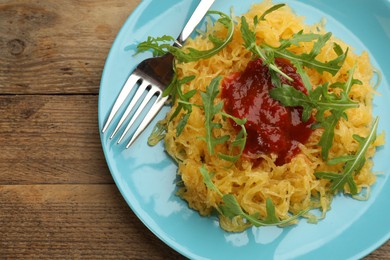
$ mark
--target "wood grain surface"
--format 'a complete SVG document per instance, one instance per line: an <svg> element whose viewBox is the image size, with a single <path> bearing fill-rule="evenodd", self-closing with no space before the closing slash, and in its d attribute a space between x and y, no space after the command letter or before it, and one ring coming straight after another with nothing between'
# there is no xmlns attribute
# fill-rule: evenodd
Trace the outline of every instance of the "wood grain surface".
<svg viewBox="0 0 390 260"><path fill-rule="evenodd" d="M97 103L100 78L109 49L121 25L141 0L0 0L0 142L1 146L0 161L0 259L56 259L180 259L184 258L154 236L137 218L124 201L113 182L105 162L100 144L97 122ZM369 255L365 259L390 259L390 243L388 242Z"/></svg>

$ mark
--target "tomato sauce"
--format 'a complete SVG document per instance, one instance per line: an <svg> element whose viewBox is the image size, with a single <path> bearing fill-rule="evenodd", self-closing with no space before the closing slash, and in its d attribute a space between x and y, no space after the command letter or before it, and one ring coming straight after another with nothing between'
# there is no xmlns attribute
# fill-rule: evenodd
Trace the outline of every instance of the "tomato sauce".
<svg viewBox="0 0 390 260"><path fill-rule="evenodd" d="M243 154L244 157L252 161L256 164L260 163L259 155L264 154L277 154L276 164L281 165L290 161L300 150L298 146L299 143L305 143L308 139L312 132L311 127L313 123L313 119L309 119L307 123L302 121L302 108L298 107L285 107L276 100L269 96L269 90L274 88L268 67L264 66L261 59L257 59L249 62L246 68L243 72L236 72L224 78L222 82L222 89L221 94L224 101L224 110L228 113L238 118L246 118L247 141ZM280 77L282 84L288 84L301 91L307 95L307 91L300 76L290 62L285 59L276 59L275 62L280 69L286 74L294 80L290 82L286 78ZM238 130L241 128L233 122L234 127Z"/></svg>

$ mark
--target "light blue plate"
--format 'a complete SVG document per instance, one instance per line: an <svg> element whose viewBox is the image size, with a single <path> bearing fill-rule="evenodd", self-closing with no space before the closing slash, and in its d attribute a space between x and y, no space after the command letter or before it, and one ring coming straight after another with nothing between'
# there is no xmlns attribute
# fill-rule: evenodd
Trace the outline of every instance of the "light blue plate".
<svg viewBox="0 0 390 260"><path fill-rule="evenodd" d="M368 50L372 58L372 63L383 72L383 80L379 88L381 95L374 98L374 114L380 116L379 132L387 128L387 144L379 149L375 157L375 171L383 172L372 189L371 197L368 201L362 202L340 195L332 202L332 209L327 215L326 219L315 225L306 223L304 219L294 226L285 228L272 227L262 228L253 228L238 234L233 234L222 231L219 227L216 219L201 217L194 211L188 208L186 203L175 195L176 166L164 151L162 143L152 148L147 146L146 141L151 131L151 125L130 149L125 150L123 145L116 145L114 141L110 141L107 134L101 135L102 146L112 175L121 193L134 212L153 233L170 246L185 256L194 259L286 259L290 258L309 259L356 259L367 255L389 239L390 235L390 175L388 162L390 158L389 138L390 122L390 90L387 78L390 74L390 0L314 0L296 1L286 1L298 14L306 16L308 24L318 22L324 16L327 20L327 29L346 42L355 47L355 51L359 53L363 50ZM150 35L155 36L168 35L177 36L197 3L193 0L144 0L128 19L115 40L104 68L99 97L99 128L101 129L109 110L129 74L140 61L149 54L133 56L136 44L144 40ZM245 13L254 0L217 0L212 9L228 12L233 5L235 14ZM154 122L163 117L163 111Z"/></svg>

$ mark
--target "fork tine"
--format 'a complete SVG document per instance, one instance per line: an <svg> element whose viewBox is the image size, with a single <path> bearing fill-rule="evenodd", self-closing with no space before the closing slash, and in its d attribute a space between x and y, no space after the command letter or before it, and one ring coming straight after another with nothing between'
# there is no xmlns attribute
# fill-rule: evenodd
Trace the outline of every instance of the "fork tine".
<svg viewBox="0 0 390 260"><path fill-rule="evenodd" d="M146 105L151 99L155 94L160 92L162 91L158 88L152 85L144 99L138 108L135 113L132 117L126 128L119 139L117 143L119 144L127 133L138 117L143 110Z"/></svg>
<svg viewBox="0 0 390 260"><path fill-rule="evenodd" d="M126 146L126 149L129 148L148 125L161 109L164 105L168 97L162 97L161 91L157 99L147 114L144 118Z"/></svg>
<svg viewBox="0 0 390 260"><path fill-rule="evenodd" d="M132 110L133 108L140 98L150 84L150 83L145 80L143 80L137 91L132 98L130 103L128 107L127 107L120 120L112 134L111 133L110 139L112 139L124 122Z"/></svg>
<svg viewBox="0 0 390 260"><path fill-rule="evenodd" d="M136 83L140 78L140 76L133 74L128 78L128 79L125 84L117 98L114 104L107 120L102 130L103 134L107 129L116 114L133 88L136 84Z"/></svg>

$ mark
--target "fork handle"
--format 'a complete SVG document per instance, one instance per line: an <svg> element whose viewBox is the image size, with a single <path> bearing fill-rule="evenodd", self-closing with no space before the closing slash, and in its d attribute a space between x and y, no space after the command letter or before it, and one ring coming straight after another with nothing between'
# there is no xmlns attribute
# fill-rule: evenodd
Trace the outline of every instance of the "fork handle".
<svg viewBox="0 0 390 260"><path fill-rule="evenodd" d="M179 36L174 43L174 46L178 47L182 47L183 44L191 34L206 14L211 6L214 2L216 0L201 0L190 18L185 26Z"/></svg>

